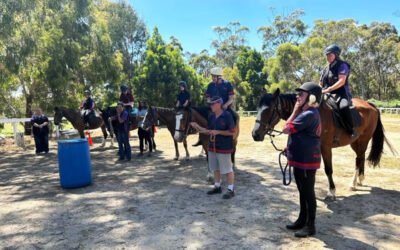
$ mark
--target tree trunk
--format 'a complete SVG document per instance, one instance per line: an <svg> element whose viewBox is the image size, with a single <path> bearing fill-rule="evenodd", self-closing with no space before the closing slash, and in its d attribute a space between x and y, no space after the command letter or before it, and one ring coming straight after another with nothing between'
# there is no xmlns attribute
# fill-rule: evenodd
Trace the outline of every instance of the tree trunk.
<svg viewBox="0 0 400 250"><path fill-rule="evenodd" d="M25 96L26 102L25 113L25 117L31 117L33 113L32 110L33 97L32 94L26 94ZM31 123L29 122L25 122L24 127L25 135L31 135L32 130Z"/></svg>

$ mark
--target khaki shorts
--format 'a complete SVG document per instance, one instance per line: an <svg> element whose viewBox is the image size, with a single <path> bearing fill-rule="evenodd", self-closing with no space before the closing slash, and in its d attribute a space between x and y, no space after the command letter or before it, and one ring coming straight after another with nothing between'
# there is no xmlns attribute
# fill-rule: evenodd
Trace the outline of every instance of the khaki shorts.
<svg viewBox="0 0 400 250"><path fill-rule="evenodd" d="M231 155L232 154L224 154L212 152L208 152L208 162L210 170L213 171L219 170L221 174L226 174L232 172L233 172L232 166Z"/></svg>

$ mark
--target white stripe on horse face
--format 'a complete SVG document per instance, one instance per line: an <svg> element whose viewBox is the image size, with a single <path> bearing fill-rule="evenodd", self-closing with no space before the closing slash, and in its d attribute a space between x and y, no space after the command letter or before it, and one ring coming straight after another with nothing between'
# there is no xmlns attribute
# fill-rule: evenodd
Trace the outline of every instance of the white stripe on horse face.
<svg viewBox="0 0 400 250"><path fill-rule="evenodd" d="M258 112L256 118L256 120L261 121L261 115L264 110L268 108L268 106L263 106L260 108L258 108ZM258 122L256 122L253 129L252 133L254 136L256 132L259 128L261 124Z"/></svg>
<svg viewBox="0 0 400 250"><path fill-rule="evenodd" d="M177 141L179 139L180 133L178 130L180 130L180 126L182 118L183 118L183 114L177 114L176 117L175 126L176 124L175 129L174 137Z"/></svg>

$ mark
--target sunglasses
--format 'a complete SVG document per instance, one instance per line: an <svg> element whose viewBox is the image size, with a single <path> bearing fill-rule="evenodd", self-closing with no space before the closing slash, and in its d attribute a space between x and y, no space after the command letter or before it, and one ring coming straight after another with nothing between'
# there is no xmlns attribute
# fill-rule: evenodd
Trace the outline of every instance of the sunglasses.
<svg viewBox="0 0 400 250"><path fill-rule="evenodd" d="M300 91L301 92L297 92L296 96L299 97L300 97L306 94L306 92Z"/></svg>

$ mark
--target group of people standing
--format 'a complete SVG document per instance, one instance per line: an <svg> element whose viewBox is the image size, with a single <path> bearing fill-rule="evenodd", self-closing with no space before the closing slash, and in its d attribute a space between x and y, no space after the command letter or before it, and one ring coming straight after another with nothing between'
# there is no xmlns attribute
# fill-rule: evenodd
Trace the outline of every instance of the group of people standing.
<svg viewBox="0 0 400 250"><path fill-rule="evenodd" d="M351 66L346 62L340 59L340 48L334 44L327 47L324 51L327 59L328 64L321 74L320 83L306 82L297 89L297 100L293 112L286 122L283 132L289 135L287 147L285 152L288 158L288 164L294 168L294 175L300 199L300 211L296 222L286 225L287 229L296 230L295 237L307 237L315 234L316 202L314 187L316 170L320 167L321 157L320 145L321 123L318 107L323 94L329 94L334 97L351 128L348 132L353 136L357 136L349 109L352 97L348 81ZM219 66L210 70L212 81L208 84L205 96L211 109L207 127L202 127L198 124L193 122L189 124L199 132L210 135L208 150L208 160L209 168L213 170L215 182L213 188L207 192L208 196L222 193L222 180L221 175L227 175L227 192L223 194L222 198L229 199L235 196L234 173L230 156L233 150L233 137L235 130L236 114L231 108L235 98L233 88L230 82L222 78L223 70ZM121 94L117 108L118 133L119 153L119 160L131 160L131 148L129 142L129 115L132 111L134 99L127 86L121 86ZM48 119L38 109L32 118L32 123L36 146L36 153L48 152L47 136L48 132ZM179 92L176 99L176 108L189 108L191 103L187 82L181 81L179 85ZM150 153L153 145L149 131L144 131L139 125L140 155L143 155L144 140L148 141ZM81 107L89 113L94 110L94 102L91 98L89 90L85 92L87 98ZM139 101L139 115L145 115L146 105ZM84 123L88 122L86 113Z"/></svg>

